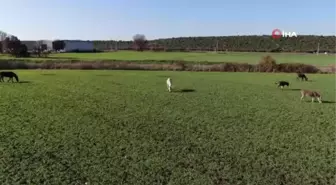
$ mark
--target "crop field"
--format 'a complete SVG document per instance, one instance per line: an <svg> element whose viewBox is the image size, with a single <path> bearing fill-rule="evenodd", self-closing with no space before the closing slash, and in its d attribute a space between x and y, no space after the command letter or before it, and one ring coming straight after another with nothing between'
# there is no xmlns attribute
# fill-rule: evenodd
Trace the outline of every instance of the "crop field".
<svg viewBox="0 0 336 185"><path fill-rule="evenodd" d="M145 52L123 51L119 51L117 52L89 53L68 53L52 54L47 58L29 58L32 60L44 60L48 59L63 60L81 60L85 61L100 60L124 60L128 61L135 60L180 60L196 62L202 61L217 62L235 62L248 63L255 64L259 62L262 57L266 55L270 55L275 58L278 63L299 63L310 64L320 66L326 66L330 64L334 64L336 61L335 55L326 55L322 54L318 55L312 54L302 54L280 53L255 53L241 52L219 53L207 52L209 53L173 52ZM9 57L1 55L0 59L4 59Z"/></svg>
<svg viewBox="0 0 336 185"><path fill-rule="evenodd" d="M22 83L0 83L0 157L0 184L90 184L191 184L196 185L219 184L282 185L335 184L335 75L308 74L309 82L297 81L295 74L228 73L121 71L95 71L45 70L25 71L16 70ZM300 102L300 88L319 90L322 94L324 103L311 103L311 99ZM292 86L281 91L274 83L278 80L288 80ZM165 81L168 76L172 78L175 92L167 93Z"/></svg>

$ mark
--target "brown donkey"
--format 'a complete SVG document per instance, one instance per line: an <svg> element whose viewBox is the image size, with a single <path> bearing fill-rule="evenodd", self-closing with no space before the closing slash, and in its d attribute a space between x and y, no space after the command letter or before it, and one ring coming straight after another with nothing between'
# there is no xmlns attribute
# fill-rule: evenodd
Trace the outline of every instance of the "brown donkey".
<svg viewBox="0 0 336 185"><path fill-rule="evenodd" d="M319 103L322 103L321 96L318 92L314 91L306 90L302 90L300 91L301 93L301 99L302 101L304 97L307 96L311 97L312 98L312 102L314 102L315 98L317 99Z"/></svg>

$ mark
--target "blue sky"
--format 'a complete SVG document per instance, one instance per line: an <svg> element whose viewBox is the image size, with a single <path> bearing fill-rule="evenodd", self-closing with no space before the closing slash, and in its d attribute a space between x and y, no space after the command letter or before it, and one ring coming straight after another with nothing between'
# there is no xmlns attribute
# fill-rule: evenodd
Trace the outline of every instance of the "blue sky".
<svg viewBox="0 0 336 185"><path fill-rule="evenodd" d="M17 36L22 40L49 39L59 39L104 40L108 39L119 40L131 40L133 35L138 33L145 34L148 39L188 36L214 36L237 35L252 35L271 34L272 30L276 28L290 32L295 32L299 34L335 35L336 29L336 8L335 0L321 0L320 2L311 0L222 0L109 0L57 0L53 1L39 0L1 0L0 30Z"/></svg>

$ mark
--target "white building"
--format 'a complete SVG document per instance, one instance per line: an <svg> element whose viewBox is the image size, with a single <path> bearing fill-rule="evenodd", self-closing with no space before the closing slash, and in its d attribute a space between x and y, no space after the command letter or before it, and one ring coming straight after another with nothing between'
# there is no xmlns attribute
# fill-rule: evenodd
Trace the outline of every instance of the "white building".
<svg viewBox="0 0 336 185"><path fill-rule="evenodd" d="M92 51L94 50L94 46L93 42L89 41L64 41L65 45L64 50L65 52L78 51Z"/></svg>
<svg viewBox="0 0 336 185"><path fill-rule="evenodd" d="M49 40L42 40L40 41L36 41L40 44L45 44L46 45L48 50L52 50L53 49L52 44L53 41Z"/></svg>

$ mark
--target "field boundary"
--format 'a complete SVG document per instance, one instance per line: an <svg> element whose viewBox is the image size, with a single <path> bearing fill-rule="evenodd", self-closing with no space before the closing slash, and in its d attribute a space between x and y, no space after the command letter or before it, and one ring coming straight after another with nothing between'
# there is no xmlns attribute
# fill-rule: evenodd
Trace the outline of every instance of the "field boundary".
<svg viewBox="0 0 336 185"><path fill-rule="evenodd" d="M129 61L64 61L60 60L38 61L30 61L0 60L0 70L11 69L65 69L88 70L152 70L159 71L157 70L172 71L187 71L220 72L280 72L291 73L295 72L314 73L335 73L336 69L336 65L322 66L316 66L298 63L293 63L267 64L269 63L261 64L235 63L229 62L220 63L218 62L196 62L174 61L143 61L139 62Z"/></svg>

